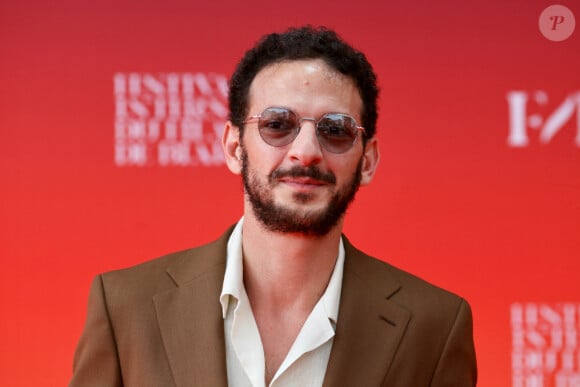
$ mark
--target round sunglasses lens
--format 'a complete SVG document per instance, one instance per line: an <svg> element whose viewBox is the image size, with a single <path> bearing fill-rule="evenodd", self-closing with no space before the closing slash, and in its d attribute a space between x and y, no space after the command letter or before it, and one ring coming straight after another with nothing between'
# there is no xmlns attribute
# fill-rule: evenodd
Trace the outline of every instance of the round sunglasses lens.
<svg viewBox="0 0 580 387"><path fill-rule="evenodd" d="M284 146L290 144L295 138L298 132L297 130L298 124L296 115L291 110L280 108L268 108L262 113L258 124L259 132L263 140L270 145L275 146Z"/></svg>
<svg viewBox="0 0 580 387"><path fill-rule="evenodd" d="M358 129L356 123L352 117L340 114L328 114L319 121L318 126L319 141L326 150L333 153L341 153L345 152L351 148L355 142Z"/></svg>

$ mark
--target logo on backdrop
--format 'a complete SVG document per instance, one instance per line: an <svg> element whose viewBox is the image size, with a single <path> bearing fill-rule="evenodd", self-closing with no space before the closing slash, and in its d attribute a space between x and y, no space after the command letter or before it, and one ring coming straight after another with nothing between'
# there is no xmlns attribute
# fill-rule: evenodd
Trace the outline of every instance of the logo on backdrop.
<svg viewBox="0 0 580 387"><path fill-rule="evenodd" d="M539 303L513 303L511 307L512 349L512 377L513 387L569 387L580 386L580 347L579 343L580 323L580 303L561 303L557 304Z"/></svg>
<svg viewBox="0 0 580 387"><path fill-rule="evenodd" d="M549 102L548 94L544 91L534 91L536 92L516 91L511 91L507 93L507 99L509 111L509 126L508 145L512 147L525 147L530 145L531 138L536 139L542 144L546 144L550 142L554 136L576 116L576 131L575 142L576 146L580 147L580 91L570 93L552 112L545 112L545 107Z"/></svg>
<svg viewBox="0 0 580 387"><path fill-rule="evenodd" d="M223 74L203 73L132 73L115 73L114 78L115 114L115 143L114 156L116 166L164 166L214 166L224 164L224 159L221 147L221 137L228 112L227 105L227 79Z"/></svg>
<svg viewBox="0 0 580 387"><path fill-rule="evenodd" d="M574 31L575 27L575 19L574 15L570 9L562 5L551 5L544 9L540 15L538 22L540 31L546 39L559 42L568 39Z"/></svg>

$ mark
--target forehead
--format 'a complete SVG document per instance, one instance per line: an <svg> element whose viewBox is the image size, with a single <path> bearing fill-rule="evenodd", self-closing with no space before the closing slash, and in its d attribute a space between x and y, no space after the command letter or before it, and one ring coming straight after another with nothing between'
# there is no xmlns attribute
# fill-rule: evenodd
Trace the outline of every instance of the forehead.
<svg viewBox="0 0 580 387"><path fill-rule="evenodd" d="M319 113L336 112L348 113L354 116L359 116L362 106L362 101L354 80L334 69L321 59L307 59L303 60L288 60L270 64L258 72L251 84L249 92L249 105L250 113L255 114L270 106L281 106L290 108L304 115L315 115Z"/></svg>

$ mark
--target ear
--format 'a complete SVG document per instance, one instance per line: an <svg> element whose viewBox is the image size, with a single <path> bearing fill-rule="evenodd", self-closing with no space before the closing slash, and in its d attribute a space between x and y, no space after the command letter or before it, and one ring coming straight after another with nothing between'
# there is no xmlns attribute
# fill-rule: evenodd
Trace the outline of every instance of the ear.
<svg viewBox="0 0 580 387"><path fill-rule="evenodd" d="M234 126L231 121L227 121L225 125L222 140L222 146L225 158L226 164L231 172L238 175L241 173L242 165L241 157L242 151L240 135L240 131L238 127Z"/></svg>
<svg viewBox="0 0 580 387"><path fill-rule="evenodd" d="M367 141L364 151L362 162L361 175L362 173L361 185L369 184L372 180L375 174L380 158L380 154L379 150L378 141L375 136Z"/></svg>

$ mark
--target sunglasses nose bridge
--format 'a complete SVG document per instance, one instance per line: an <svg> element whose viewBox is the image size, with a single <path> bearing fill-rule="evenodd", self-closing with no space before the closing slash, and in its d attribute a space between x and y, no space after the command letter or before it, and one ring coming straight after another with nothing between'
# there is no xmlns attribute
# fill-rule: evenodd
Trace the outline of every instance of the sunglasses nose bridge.
<svg viewBox="0 0 580 387"><path fill-rule="evenodd" d="M314 131L314 135L315 134L317 138L319 134L318 127L318 120L314 118L310 117L302 117L298 119L298 126L296 129L296 137L298 136L302 129L303 125L305 121L309 121L312 123Z"/></svg>
<svg viewBox="0 0 580 387"><path fill-rule="evenodd" d="M299 128L301 128L304 121L311 121L315 128L317 127L318 122L319 121L314 118L310 117L301 117L298 122Z"/></svg>

